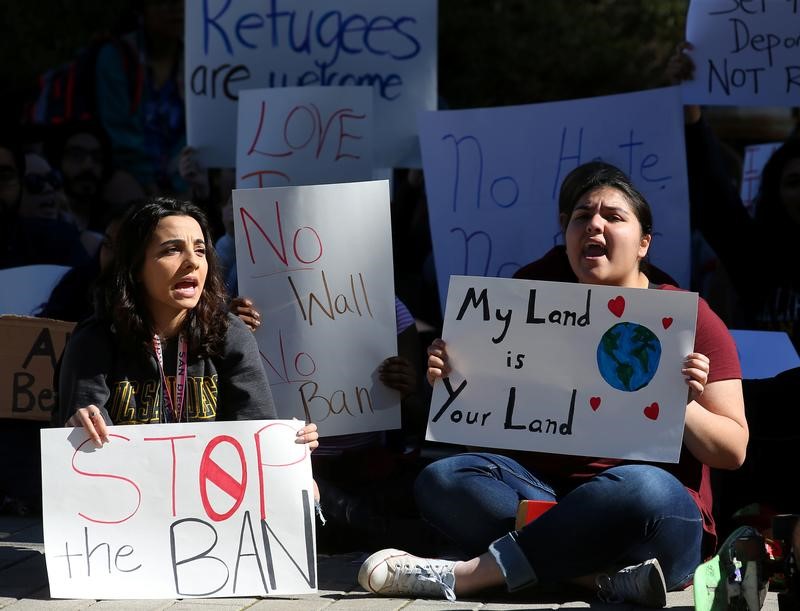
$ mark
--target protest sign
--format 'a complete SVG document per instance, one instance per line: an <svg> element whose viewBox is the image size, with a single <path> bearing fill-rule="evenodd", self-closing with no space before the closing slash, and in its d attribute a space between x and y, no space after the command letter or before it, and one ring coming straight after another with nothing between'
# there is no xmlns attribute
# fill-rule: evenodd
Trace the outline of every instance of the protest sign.
<svg viewBox="0 0 800 611"><path fill-rule="evenodd" d="M755 210L755 199L759 191L762 171L766 163L775 151L781 146L781 142L750 145L745 147L745 151L741 187L741 197L743 203L750 214L754 216Z"/></svg>
<svg viewBox="0 0 800 611"><path fill-rule="evenodd" d="M800 3L794 0L761 0L757 2L746 0L694 0L690 3L686 26L686 38L695 47L690 53L695 65L694 79L683 83L683 100L688 104L751 106L795 106L800 95Z"/></svg>
<svg viewBox="0 0 800 611"><path fill-rule="evenodd" d="M688 388L681 372L684 357L693 351L698 295L681 291L631 289L583 284L452 276L450 282L443 331L451 372L448 379L434 385L426 439L467 445L577 455L675 462L679 461Z"/></svg>
<svg viewBox="0 0 800 611"><path fill-rule="evenodd" d="M419 166L419 153L416 132L416 111L436 109L437 52L437 2L433 0L407 0L401 3L384 0L339 0L335 2L312 0L237 0L200 0L185 3L185 70L188 143L197 149L201 160L208 167L232 167L235 161L236 103L240 90L268 87L319 86L370 86L374 91L376 162L377 167Z"/></svg>
<svg viewBox="0 0 800 611"><path fill-rule="evenodd" d="M0 270L0 286L9 287L0 294L0 314L35 315L47 304L52 291L61 279L71 268L67 266L49 265L32 265L9 268Z"/></svg>
<svg viewBox="0 0 800 611"><path fill-rule="evenodd" d="M42 430L42 479L44 540L50 592L53 598L129 599L242 596L315 592L317 583L314 538L314 507L310 460L307 446L294 443L301 421L270 421L114 426L109 429L110 442L97 450L82 427Z"/></svg>
<svg viewBox="0 0 800 611"><path fill-rule="evenodd" d="M792 368L800 367L800 359L788 335L784 332L752 330L732 330L731 334L735 341L742 370L742 377L748 379L755 379L772 377L782 372Z"/></svg>
<svg viewBox="0 0 800 611"><path fill-rule="evenodd" d="M41 318L4 315L0 317L0 375L2 394L0 398L0 418L9 418L44 421L50 420L50 413L55 404L57 390L54 386L54 371L75 323Z"/></svg>
<svg viewBox="0 0 800 611"><path fill-rule="evenodd" d="M246 90L240 92L238 107L236 172L236 184L238 188L255 188L280 186L336 183L372 180L372 89L367 87L289 87L270 89Z"/></svg>
<svg viewBox="0 0 800 611"><path fill-rule="evenodd" d="M379 381L377 369L384 359L397 353L388 185L385 180L358 183L234 190L233 194L239 291L253 300L262 314L263 324L255 331L279 415L317 423L322 436L396 428L400 426L399 395Z"/></svg>
<svg viewBox="0 0 800 611"><path fill-rule="evenodd" d="M562 239L558 219L558 193L563 178L578 165L600 158L621 168L648 200L654 212L654 236L649 259L683 285L688 286L690 246L688 200L682 108L677 87L620 95L524 106L420 113L420 131L429 215L440 296L443 304L449 274L510 277L519 267L539 257Z"/></svg>

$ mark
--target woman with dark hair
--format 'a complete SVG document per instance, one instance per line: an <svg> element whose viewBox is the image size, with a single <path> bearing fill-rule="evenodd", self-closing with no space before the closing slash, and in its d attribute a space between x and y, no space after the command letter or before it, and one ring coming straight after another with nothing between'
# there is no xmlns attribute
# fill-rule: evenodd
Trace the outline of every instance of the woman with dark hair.
<svg viewBox="0 0 800 611"><path fill-rule="evenodd" d="M603 600L664 607L667 591L685 586L704 557L713 554L716 543L709 478L710 468L735 469L743 463L748 437L736 348L725 326L701 298L698 303L695 349L680 365L688 390L682 453L678 465L652 464L613 459L522 452L504 453L475 452L445 458L425 467L414 486L421 515L468 554L466 561L417 558L399 550L381 550L365 560L358 580L366 590L387 595L445 596L449 598L505 583L511 591L532 586L572 583L594 589ZM621 171L600 161L577 167L564 179L559 200L559 216L570 266L578 282L629 288L679 290L671 285L653 285L641 265L652 240L652 216L649 205ZM439 339L429 347L428 380L432 385L458 366L449 362L445 342ZM520 500L558 501L550 510L519 530L513 530Z"/></svg>
<svg viewBox="0 0 800 611"><path fill-rule="evenodd" d="M84 427L99 448L108 438L108 425L225 420L268 419L276 417L273 401L254 337L243 322L228 311L225 292L204 214L194 205L168 198L156 198L135 209L123 220L116 240L113 264L101 279L102 299L96 315L77 328L66 347L60 374L58 403L62 423ZM316 425L310 424L299 430L297 442L317 447Z"/></svg>

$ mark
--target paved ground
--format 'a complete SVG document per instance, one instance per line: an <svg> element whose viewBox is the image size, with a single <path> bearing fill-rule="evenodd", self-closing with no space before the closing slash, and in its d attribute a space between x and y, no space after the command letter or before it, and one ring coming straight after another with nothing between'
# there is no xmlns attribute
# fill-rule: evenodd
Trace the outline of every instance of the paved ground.
<svg viewBox="0 0 800 611"><path fill-rule="evenodd" d="M441 601L396 599L372 596L363 591L355 580L362 555L356 554L318 557L319 590L317 594L293 598L262 598L98 601L92 600L55 600L50 598L43 552L41 523L37 519L0 517L0 608L10 611L48 609L56 610L109 609L127 610L214 611L262 610L313 611L327 609L331 611L377 611L446 609L450 611L459 611L468 609L505 610L582 608L624 611L639 609L629 605L605 605L598 602L578 600L550 600L530 594L512 597L500 593L473 600L460 600L455 603ZM693 610L692 591L668 594L668 609ZM764 607L766 611L778 611L776 595L770 592Z"/></svg>

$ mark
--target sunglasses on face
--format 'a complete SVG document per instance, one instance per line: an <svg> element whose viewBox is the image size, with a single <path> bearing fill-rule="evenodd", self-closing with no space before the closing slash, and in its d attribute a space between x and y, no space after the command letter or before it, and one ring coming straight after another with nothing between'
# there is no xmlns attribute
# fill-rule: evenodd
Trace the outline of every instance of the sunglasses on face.
<svg viewBox="0 0 800 611"><path fill-rule="evenodd" d="M25 188L29 193L34 195L42 193L48 184L55 190L59 189L62 185L61 175L56 170L52 170L46 174L26 174L24 177L24 184Z"/></svg>

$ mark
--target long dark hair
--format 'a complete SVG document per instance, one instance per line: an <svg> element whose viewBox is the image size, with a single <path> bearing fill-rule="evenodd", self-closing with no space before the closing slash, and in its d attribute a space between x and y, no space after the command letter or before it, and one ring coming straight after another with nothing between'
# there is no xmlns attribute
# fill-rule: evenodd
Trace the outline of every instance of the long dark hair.
<svg viewBox="0 0 800 611"><path fill-rule="evenodd" d="M114 247L114 262L102 280L104 300L102 314L111 319L117 335L125 346L133 350L150 349L155 329L146 304L143 285L138 279L144 260L145 252L155 229L161 219L170 216L188 216L197 221L201 228L206 245L206 257L208 268L205 284L198 303L188 314L183 330L187 337L191 354L199 356L212 356L221 352L228 324L227 315L227 298L216 255L212 243L207 220L203 212L193 204L167 197L149 199L142 205L132 209L122 221Z"/></svg>

